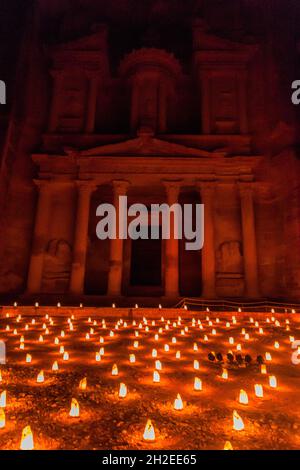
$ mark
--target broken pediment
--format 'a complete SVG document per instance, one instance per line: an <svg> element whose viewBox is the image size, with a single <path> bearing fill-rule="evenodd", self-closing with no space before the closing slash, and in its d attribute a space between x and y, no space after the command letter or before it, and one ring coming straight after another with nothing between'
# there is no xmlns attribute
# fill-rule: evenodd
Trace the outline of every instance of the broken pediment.
<svg viewBox="0 0 300 470"><path fill-rule="evenodd" d="M140 156L138 155L147 156L179 156L184 157L184 156L204 158L213 158L226 156L226 152L210 152L200 149L189 147L184 145L161 140L150 135L139 135L138 137L123 142L105 145L90 149L91 150L84 150L79 153L80 157L101 156L114 156L112 155L121 156Z"/></svg>

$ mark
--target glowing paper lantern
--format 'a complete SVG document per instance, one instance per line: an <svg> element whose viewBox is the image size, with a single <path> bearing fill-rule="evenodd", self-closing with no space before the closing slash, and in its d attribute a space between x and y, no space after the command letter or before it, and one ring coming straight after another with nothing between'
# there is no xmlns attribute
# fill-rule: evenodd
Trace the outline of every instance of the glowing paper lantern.
<svg viewBox="0 0 300 470"><path fill-rule="evenodd" d="M230 451L234 449L233 448L232 445L230 441L227 441L224 446L224 450L226 451Z"/></svg>
<svg viewBox="0 0 300 470"><path fill-rule="evenodd" d="M174 410L179 411L183 410L184 407L182 399L179 393L178 393L176 398L174 402Z"/></svg>
<svg viewBox="0 0 300 470"><path fill-rule="evenodd" d="M228 378L228 370L224 368L223 367L222 374L222 379L227 380Z"/></svg>
<svg viewBox="0 0 300 470"><path fill-rule="evenodd" d="M125 398L127 395L127 387L124 383L120 383L119 394L119 398Z"/></svg>
<svg viewBox="0 0 300 470"><path fill-rule="evenodd" d="M57 360L56 362L55 360L52 366L52 371L58 371L59 368Z"/></svg>
<svg viewBox="0 0 300 470"><path fill-rule="evenodd" d="M5 408L6 406L7 398L7 394L6 390L2 392L1 391L0 398L0 408Z"/></svg>
<svg viewBox="0 0 300 470"><path fill-rule="evenodd" d="M156 369L153 373L153 383L160 383L160 375L158 371Z"/></svg>
<svg viewBox="0 0 300 470"><path fill-rule="evenodd" d="M266 351L265 356L266 361L270 361L268 362L272 361L272 357L270 353L268 351L267 353Z"/></svg>
<svg viewBox="0 0 300 470"><path fill-rule="evenodd" d="M180 359L181 357L181 353L182 352L178 351L176 353L176 357L175 355L176 359Z"/></svg>
<svg viewBox="0 0 300 470"><path fill-rule="evenodd" d="M157 357L157 351L158 350L154 349L152 351L152 357L155 358Z"/></svg>
<svg viewBox="0 0 300 470"><path fill-rule="evenodd" d="M78 401L74 398L72 398L70 412L69 411L69 416L73 418L76 418L80 416L80 412L79 405Z"/></svg>
<svg viewBox="0 0 300 470"><path fill-rule="evenodd" d="M200 378L196 377L195 376L194 383L194 390L197 391L202 391L202 382Z"/></svg>
<svg viewBox="0 0 300 470"><path fill-rule="evenodd" d="M263 386L260 384L255 384L254 389L255 389L255 393L256 397L261 398L263 398Z"/></svg>
<svg viewBox="0 0 300 470"><path fill-rule="evenodd" d="M145 429L143 435L143 439L146 441L155 441L155 431L153 426L151 420L148 420L146 424Z"/></svg>
<svg viewBox="0 0 300 470"><path fill-rule="evenodd" d="M38 375L37 378L37 383L43 383L44 381L44 374L43 370L41 370Z"/></svg>
<svg viewBox="0 0 300 470"><path fill-rule="evenodd" d="M31 363L32 359L32 356L30 354L26 354L26 363Z"/></svg>
<svg viewBox="0 0 300 470"><path fill-rule="evenodd" d="M101 356L99 352L96 352L95 357L96 362L100 362L101 360Z"/></svg>
<svg viewBox="0 0 300 470"><path fill-rule="evenodd" d="M235 409L233 412L233 429L237 431L241 431L244 430L244 423L242 419Z"/></svg>
<svg viewBox="0 0 300 470"><path fill-rule="evenodd" d="M22 434L20 448L22 450L33 450L34 448L34 444L33 435L30 426L27 426L23 429Z"/></svg>
<svg viewBox="0 0 300 470"><path fill-rule="evenodd" d="M194 360L193 366L195 370L199 370L200 369L200 365L198 360Z"/></svg>
<svg viewBox="0 0 300 470"><path fill-rule="evenodd" d="M68 352L64 352L63 356L63 360L66 361L70 360L69 359L69 353Z"/></svg>
<svg viewBox="0 0 300 470"><path fill-rule="evenodd" d="M130 363L135 363L136 361L136 359L135 354L130 354L129 359Z"/></svg>
<svg viewBox="0 0 300 470"><path fill-rule="evenodd" d="M79 389L83 391L87 389L87 379L86 377L84 378L81 380L80 379L79 385Z"/></svg>
<svg viewBox="0 0 300 470"><path fill-rule="evenodd" d="M266 375L267 373L267 369L265 364L261 364L261 374Z"/></svg>
<svg viewBox="0 0 300 470"><path fill-rule="evenodd" d="M117 376L118 374L118 368L116 364L114 364L112 368L112 370L111 375L113 376Z"/></svg>
<svg viewBox="0 0 300 470"><path fill-rule="evenodd" d="M1 407L0 409L0 429L6 428L5 427L6 423L5 414L4 410Z"/></svg>
<svg viewBox="0 0 300 470"><path fill-rule="evenodd" d="M274 376L269 376L269 384L271 388L277 388L277 378Z"/></svg>
<svg viewBox="0 0 300 470"><path fill-rule="evenodd" d="M249 402L247 393L245 392L247 391L241 390L240 389L239 398L239 403L244 405L248 405Z"/></svg>

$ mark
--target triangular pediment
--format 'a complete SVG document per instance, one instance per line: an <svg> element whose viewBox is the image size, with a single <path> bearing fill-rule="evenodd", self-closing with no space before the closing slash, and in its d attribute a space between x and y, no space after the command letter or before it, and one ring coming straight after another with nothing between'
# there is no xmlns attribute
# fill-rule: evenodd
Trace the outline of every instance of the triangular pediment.
<svg viewBox="0 0 300 470"><path fill-rule="evenodd" d="M137 136L139 137L122 142L100 146L87 150L80 151L80 157L103 156L183 156L205 158L224 157L226 154L222 152L208 152L208 151L179 144L163 140L157 138L152 136Z"/></svg>
<svg viewBox="0 0 300 470"><path fill-rule="evenodd" d="M98 51L103 49L106 45L106 31L105 26L99 30L86 36L63 43L57 45L52 48L52 52L71 51Z"/></svg>

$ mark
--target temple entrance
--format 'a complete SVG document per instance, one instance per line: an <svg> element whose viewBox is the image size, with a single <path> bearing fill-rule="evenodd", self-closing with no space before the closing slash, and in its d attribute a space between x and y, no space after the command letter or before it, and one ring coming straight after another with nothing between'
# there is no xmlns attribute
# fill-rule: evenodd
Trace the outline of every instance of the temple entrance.
<svg viewBox="0 0 300 470"><path fill-rule="evenodd" d="M126 240L125 246L123 288L123 290L127 295L136 296L161 296L164 292L164 242L161 237L157 240L150 239L146 240L141 239L135 240Z"/></svg>
<svg viewBox="0 0 300 470"><path fill-rule="evenodd" d="M162 240L144 240L140 239L138 240L133 240L131 244L131 258L130 281L130 286L161 286L162 282Z"/></svg>

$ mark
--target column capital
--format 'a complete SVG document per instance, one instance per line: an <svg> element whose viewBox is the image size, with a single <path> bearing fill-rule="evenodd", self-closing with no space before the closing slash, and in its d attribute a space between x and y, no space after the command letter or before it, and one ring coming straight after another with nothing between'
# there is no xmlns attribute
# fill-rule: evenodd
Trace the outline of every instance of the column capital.
<svg viewBox="0 0 300 470"><path fill-rule="evenodd" d="M49 190L50 192L52 180L50 179L34 179L33 181L35 185L38 189L40 191L44 191Z"/></svg>
<svg viewBox="0 0 300 470"><path fill-rule="evenodd" d="M129 185L130 187L130 183L129 181L121 180L113 180L112 183L113 188L115 197L116 196L122 196L126 195Z"/></svg>
<svg viewBox="0 0 300 470"><path fill-rule="evenodd" d="M244 196L253 195L254 185L254 183L252 182L241 182L241 181L237 183L239 190L241 196Z"/></svg>
<svg viewBox="0 0 300 470"><path fill-rule="evenodd" d="M75 184L79 193L83 193L90 194L97 189L97 184L92 180L78 180L74 182L76 183Z"/></svg>
<svg viewBox="0 0 300 470"><path fill-rule="evenodd" d="M214 195L213 194L217 186L217 181L199 181L198 180L197 185L200 191L201 195L208 196Z"/></svg>
<svg viewBox="0 0 300 470"><path fill-rule="evenodd" d="M176 202L178 201L179 194L181 189L181 182L180 180L176 181L169 181L165 180L162 182L165 188L166 193L168 198L169 199Z"/></svg>

